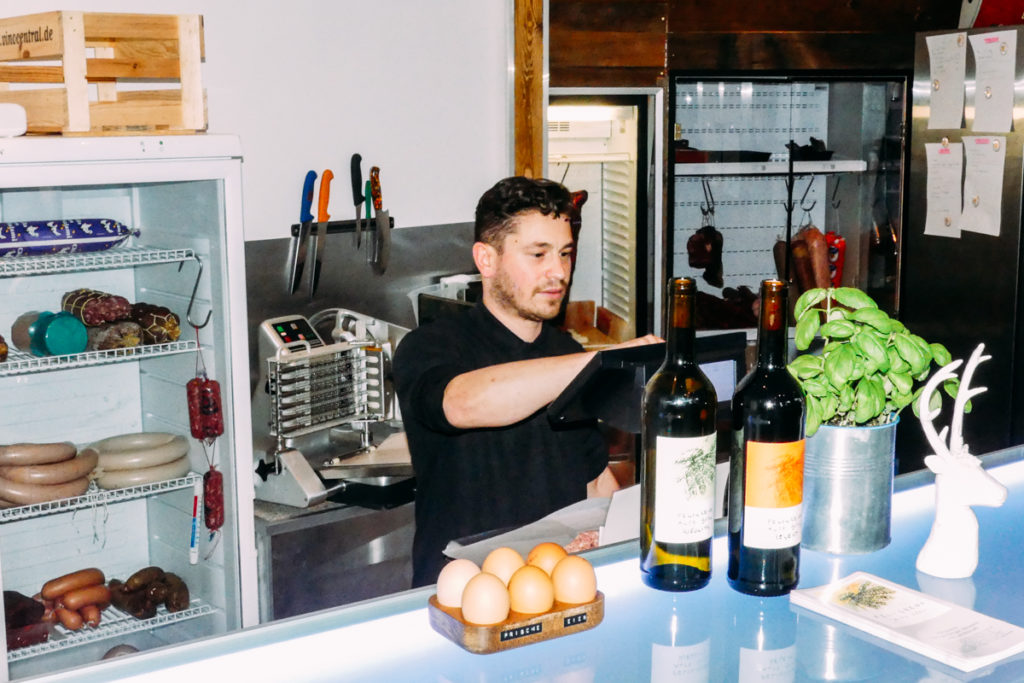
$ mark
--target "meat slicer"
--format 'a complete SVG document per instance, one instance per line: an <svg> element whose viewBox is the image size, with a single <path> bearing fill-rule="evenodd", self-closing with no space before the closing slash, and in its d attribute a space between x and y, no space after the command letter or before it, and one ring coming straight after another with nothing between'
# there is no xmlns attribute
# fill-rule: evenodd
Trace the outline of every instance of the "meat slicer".
<svg viewBox="0 0 1024 683"><path fill-rule="evenodd" d="M395 473L394 467L368 465L348 466L353 457L375 450L374 437L391 430L396 421L397 404L389 378L392 352L407 329L348 310L335 308L321 311L308 318L296 314L267 319L259 325L258 350L261 367L252 402L255 499L297 507L307 507L320 503L361 476ZM331 326L322 336L317 329ZM402 470L411 477L411 466Z"/></svg>

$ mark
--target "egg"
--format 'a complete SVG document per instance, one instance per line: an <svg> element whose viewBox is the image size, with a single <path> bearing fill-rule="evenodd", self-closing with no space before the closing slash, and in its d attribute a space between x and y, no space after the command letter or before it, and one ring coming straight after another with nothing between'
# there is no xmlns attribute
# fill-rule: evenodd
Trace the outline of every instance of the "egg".
<svg viewBox="0 0 1024 683"><path fill-rule="evenodd" d="M482 571L468 580L461 598L463 620L470 624L481 625L492 625L502 622L507 618L510 607L510 600L508 591L503 581L495 575Z"/></svg>
<svg viewBox="0 0 1024 683"><path fill-rule="evenodd" d="M538 614L548 611L552 607L554 600L554 588L551 578L542 568L527 564L517 570L512 576L508 585L508 590L510 598L510 607L512 611L527 614Z"/></svg>
<svg viewBox="0 0 1024 683"><path fill-rule="evenodd" d="M542 542L531 549L526 559L526 564L536 566L544 570L549 576L557 563L569 554L561 545L551 542Z"/></svg>
<svg viewBox="0 0 1024 683"><path fill-rule="evenodd" d="M561 560L556 564L551 576L554 589L555 601L572 604L580 604L592 601L596 596L596 575L592 566L586 559L575 555L569 555Z"/></svg>
<svg viewBox="0 0 1024 683"><path fill-rule="evenodd" d="M453 608L461 607L463 591L469 580L482 570L472 561L464 558L453 560L446 565L439 574L437 582L437 601L442 605Z"/></svg>
<svg viewBox="0 0 1024 683"><path fill-rule="evenodd" d="M481 570L494 575L501 579L507 586L509 580L514 572L525 564L525 562L519 552L509 547L500 547L491 551L487 556L481 566Z"/></svg>

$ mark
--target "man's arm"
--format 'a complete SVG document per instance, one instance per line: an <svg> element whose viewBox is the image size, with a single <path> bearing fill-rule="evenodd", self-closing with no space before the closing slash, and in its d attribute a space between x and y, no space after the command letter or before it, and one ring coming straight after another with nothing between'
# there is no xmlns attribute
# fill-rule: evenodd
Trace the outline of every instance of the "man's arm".
<svg viewBox="0 0 1024 683"><path fill-rule="evenodd" d="M506 426L523 420L553 401L596 354L596 351L584 352L494 365L458 375L449 382L444 392L443 407L446 419L455 427L464 429ZM662 340L652 334L610 347L619 348L655 343Z"/></svg>

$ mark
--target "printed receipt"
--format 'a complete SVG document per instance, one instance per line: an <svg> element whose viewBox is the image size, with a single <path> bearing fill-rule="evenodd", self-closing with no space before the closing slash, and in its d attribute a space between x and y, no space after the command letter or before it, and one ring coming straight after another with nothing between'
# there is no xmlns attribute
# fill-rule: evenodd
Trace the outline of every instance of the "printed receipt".
<svg viewBox="0 0 1024 683"><path fill-rule="evenodd" d="M828 585L792 591L790 595L791 603L819 613L964 671L973 671L1024 651L1024 629L1015 625L939 599L863 572L858 572Z"/></svg>

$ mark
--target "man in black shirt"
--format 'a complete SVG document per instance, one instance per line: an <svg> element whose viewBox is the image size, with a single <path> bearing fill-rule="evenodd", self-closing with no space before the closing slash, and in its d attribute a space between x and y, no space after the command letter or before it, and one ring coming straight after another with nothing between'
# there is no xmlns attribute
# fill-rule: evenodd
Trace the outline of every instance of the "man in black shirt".
<svg viewBox="0 0 1024 683"><path fill-rule="evenodd" d="M568 335L547 323L558 314L569 283L574 245L570 224L571 194L556 182L515 177L502 180L484 194L476 209L474 257L483 285L482 301L467 312L428 323L407 334L397 348L393 365L396 388L417 481L416 526L413 553L413 586L434 583L445 561L441 552L450 540L480 532L528 523L590 495L609 495L618 486L607 468L607 446L594 425L557 430L548 421L544 409L594 357ZM650 335L618 346L658 342Z"/></svg>

